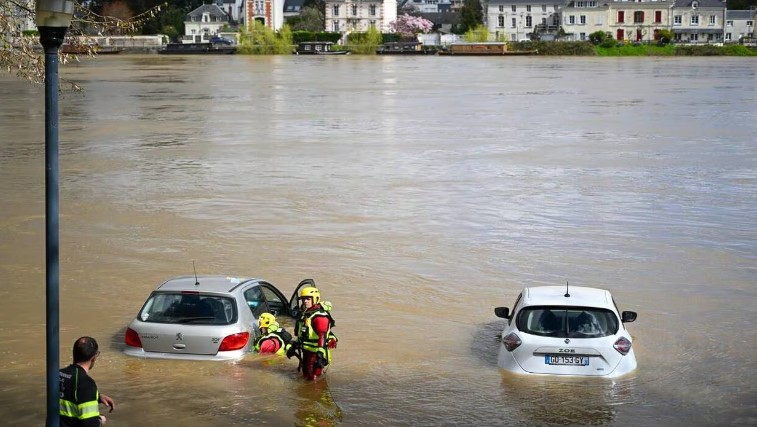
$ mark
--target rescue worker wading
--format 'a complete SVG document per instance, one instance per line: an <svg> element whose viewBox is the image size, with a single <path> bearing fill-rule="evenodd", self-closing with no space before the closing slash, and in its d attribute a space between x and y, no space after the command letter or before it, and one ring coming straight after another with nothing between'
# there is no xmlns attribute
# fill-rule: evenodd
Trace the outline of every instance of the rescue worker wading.
<svg viewBox="0 0 757 427"><path fill-rule="evenodd" d="M113 399L105 395L100 395L95 382L87 373L93 368L99 354L98 345L95 339L87 336L76 339L73 348L73 364L60 370L59 399L60 426L65 427L99 427L107 422L107 418L99 413L99 402L107 405L112 413L115 406Z"/></svg>
<svg viewBox="0 0 757 427"><path fill-rule="evenodd" d="M291 347L292 336L276 322L275 315L268 313L262 313L258 319L261 336L255 341L254 350L259 353L285 355L287 350Z"/></svg>
<svg viewBox="0 0 757 427"><path fill-rule="evenodd" d="M303 313L296 323L295 330L299 338L286 353L289 358L297 354L297 349L302 350L301 366L304 378L311 381L322 375L324 368L328 366L331 361L331 350L335 348L338 340L331 330L335 323L330 313L332 305L327 301L321 302L320 292L317 288L309 286L301 288L299 296Z"/></svg>

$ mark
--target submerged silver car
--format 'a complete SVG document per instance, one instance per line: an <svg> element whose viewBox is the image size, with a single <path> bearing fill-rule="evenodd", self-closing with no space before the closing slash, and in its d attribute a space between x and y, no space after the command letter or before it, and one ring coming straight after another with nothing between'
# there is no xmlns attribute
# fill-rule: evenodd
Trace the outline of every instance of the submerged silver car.
<svg viewBox="0 0 757 427"><path fill-rule="evenodd" d="M311 279L304 280L297 286L291 299L287 299L280 290L270 283L260 279L219 276L184 276L170 279L157 287L148 298L136 317L127 328L125 335L125 353L132 356L151 358L200 360L237 360L253 349L258 332L258 316L267 311L277 316L297 316L298 308L296 295L301 286L316 286Z"/></svg>

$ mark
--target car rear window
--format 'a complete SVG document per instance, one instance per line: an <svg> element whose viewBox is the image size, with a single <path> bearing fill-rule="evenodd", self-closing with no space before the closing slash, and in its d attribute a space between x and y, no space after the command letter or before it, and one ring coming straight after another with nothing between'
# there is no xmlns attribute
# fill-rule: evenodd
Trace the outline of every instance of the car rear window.
<svg viewBox="0 0 757 427"><path fill-rule="evenodd" d="M550 307L526 307L517 314L516 325L520 331L535 335L564 338L598 338L616 334L619 326L617 317L611 310L591 307L564 307L560 306Z"/></svg>
<svg viewBox="0 0 757 427"><path fill-rule="evenodd" d="M175 293L157 292L152 294L143 307L138 316L139 319L145 322L193 324L202 325L228 325L236 322L237 316L236 306L233 298L215 295L208 295L196 293Z"/></svg>

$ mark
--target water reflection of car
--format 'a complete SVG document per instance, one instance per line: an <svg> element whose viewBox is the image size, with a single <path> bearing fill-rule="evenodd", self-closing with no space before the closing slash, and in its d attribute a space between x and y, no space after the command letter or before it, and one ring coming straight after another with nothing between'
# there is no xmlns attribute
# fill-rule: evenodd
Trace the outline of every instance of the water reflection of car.
<svg viewBox="0 0 757 427"><path fill-rule="evenodd" d="M620 313L609 291L600 289L581 287L544 286L525 288L516 299L512 312L506 307L495 307L495 314L509 322L502 333L497 365L506 370L522 374L538 374L617 377L636 370L637 364L632 347L632 338L623 323L633 322L637 316L636 312L626 311Z"/></svg>
<svg viewBox="0 0 757 427"><path fill-rule="evenodd" d="M219 276L185 276L170 279L157 287L149 296L134 320L129 325L125 334L125 354L148 358L204 360L237 360L252 349L258 330L258 316L266 311L278 316L297 316L297 293L299 287L314 283L309 279L303 280L288 300L282 292L270 283L260 279L250 279Z"/></svg>

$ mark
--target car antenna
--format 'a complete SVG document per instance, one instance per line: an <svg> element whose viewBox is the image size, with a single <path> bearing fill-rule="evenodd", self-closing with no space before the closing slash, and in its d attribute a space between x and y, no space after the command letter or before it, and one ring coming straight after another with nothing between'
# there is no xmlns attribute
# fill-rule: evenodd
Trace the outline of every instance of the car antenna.
<svg viewBox="0 0 757 427"><path fill-rule="evenodd" d="M570 282L566 281L566 292L564 296L564 297L568 298L570 297L569 290L569 283Z"/></svg>
<svg viewBox="0 0 757 427"><path fill-rule="evenodd" d="M193 263L193 267L195 278L196 279L195 286L199 286L200 285L199 280L198 281L195 265L194 259L192 262Z"/></svg>

